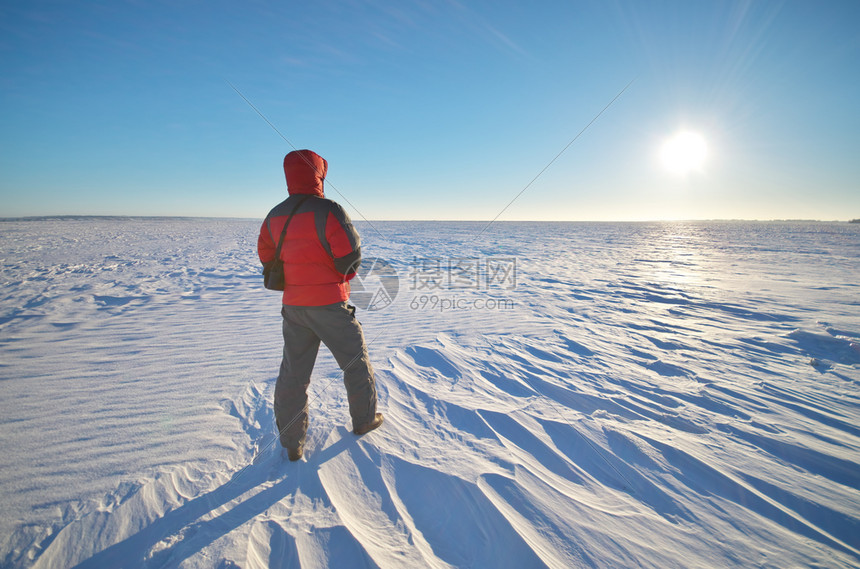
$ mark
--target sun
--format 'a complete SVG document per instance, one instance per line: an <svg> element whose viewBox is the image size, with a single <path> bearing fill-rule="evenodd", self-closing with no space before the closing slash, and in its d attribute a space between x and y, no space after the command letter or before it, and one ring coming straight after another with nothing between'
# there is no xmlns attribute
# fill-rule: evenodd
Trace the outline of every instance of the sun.
<svg viewBox="0 0 860 569"><path fill-rule="evenodd" d="M674 135L663 143L660 154L661 161L666 168L673 173L682 174L701 170L707 157L707 145L704 138L700 134L689 131L683 131Z"/></svg>

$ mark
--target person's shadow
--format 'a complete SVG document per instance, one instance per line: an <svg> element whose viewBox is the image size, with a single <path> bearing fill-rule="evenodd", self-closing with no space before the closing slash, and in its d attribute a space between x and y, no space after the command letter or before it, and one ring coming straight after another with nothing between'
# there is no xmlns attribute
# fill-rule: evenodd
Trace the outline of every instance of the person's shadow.
<svg viewBox="0 0 860 569"><path fill-rule="evenodd" d="M341 438L337 442L307 458L307 462L294 464L286 462L277 465L280 475L287 474L280 481L238 503L212 519L200 522L200 518L223 507L259 486L272 481L270 469L260 468L281 460L277 456L238 472L221 486L180 506L123 540L114 544L75 566L74 569L98 569L143 566L142 555L167 538L173 536L174 540L145 560L147 566L176 566L199 551L270 508L287 496L293 495L299 490L307 496L325 496L318 476L301 476L308 471L317 474L320 466L356 443L344 427Z"/></svg>

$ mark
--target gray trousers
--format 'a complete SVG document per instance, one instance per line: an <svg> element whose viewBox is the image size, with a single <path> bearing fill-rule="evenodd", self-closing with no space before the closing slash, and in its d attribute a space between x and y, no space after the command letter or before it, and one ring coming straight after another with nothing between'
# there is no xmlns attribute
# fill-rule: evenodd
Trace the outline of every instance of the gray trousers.
<svg viewBox="0 0 860 569"><path fill-rule="evenodd" d="M374 372L370 362L364 337L360 324L354 315L355 307L344 303L314 307L282 306L284 346L283 357L275 389L274 402L274 411L282 446L295 449L304 440L308 426L308 403L307 390L321 341L330 350L344 374L343 379L346 389L353 428L371 421L375 418L377 402Z"/></svg>

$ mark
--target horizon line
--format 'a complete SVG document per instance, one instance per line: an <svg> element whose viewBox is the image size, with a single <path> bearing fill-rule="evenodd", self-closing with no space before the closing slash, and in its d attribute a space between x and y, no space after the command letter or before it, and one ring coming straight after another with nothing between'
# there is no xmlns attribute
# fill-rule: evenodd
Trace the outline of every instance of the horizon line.
<svg viewBox="0 0 860 569"><path fill-rule="evenodd" d="M546 219L542 220L530 219L522 219L500 220L496 223L675 223L698 222L785 222L860 223L860 219L828 219L794 218L706 218L661 219ZM217 220L235 220L262 221L265 217L223 216L189 215L159 215L101 214L51 214L47 215L12 216L0 217L0 222L103 219L132 219ZM383 223L389 222L396 223L414 222L429 223L435 222L458 223L484 223L488 220L476 219L412 219L404 218L402 219L388 219L358 220L353 222L362 223L376 222Z"/></svg>

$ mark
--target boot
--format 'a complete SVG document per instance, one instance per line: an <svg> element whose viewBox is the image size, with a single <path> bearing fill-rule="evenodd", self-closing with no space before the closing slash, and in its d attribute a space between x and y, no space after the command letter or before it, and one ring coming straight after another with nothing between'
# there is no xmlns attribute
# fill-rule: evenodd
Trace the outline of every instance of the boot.
<svg viewBox="0 0 860 569"><path fill-rule="evenodd" d="M363 424L354 428L354 434L361 436L379 427L383 422L383 417L382 413L376 413L374 420L368 423Z"/></svg>

